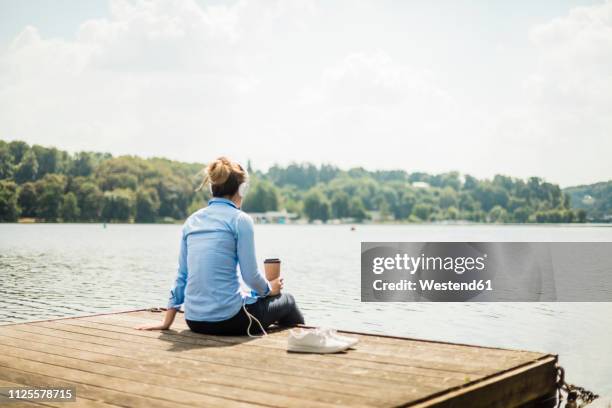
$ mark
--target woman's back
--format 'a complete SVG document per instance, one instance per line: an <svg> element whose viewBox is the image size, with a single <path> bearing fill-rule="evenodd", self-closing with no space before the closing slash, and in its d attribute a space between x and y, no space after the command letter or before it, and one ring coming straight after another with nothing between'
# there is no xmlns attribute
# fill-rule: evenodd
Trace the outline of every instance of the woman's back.
<svg viewBox="0 0 612 408"><path fill-rule="evenodd" d="M221 198L214 198L209 201L209 206L194 213L186 221L183 228L183 240L179 262L179 276L185 268L186 280L184 295L185 318L190 320L217 321L228 319L239 311L244 300L241 294L237 265L240 264L240 269L244 282L257 293L264 295L268 289L268 284L257 268L253 238L253 223L249 216L240 210L229 200ZM245 302L252 303L257 299L247 297Z"/></svg>

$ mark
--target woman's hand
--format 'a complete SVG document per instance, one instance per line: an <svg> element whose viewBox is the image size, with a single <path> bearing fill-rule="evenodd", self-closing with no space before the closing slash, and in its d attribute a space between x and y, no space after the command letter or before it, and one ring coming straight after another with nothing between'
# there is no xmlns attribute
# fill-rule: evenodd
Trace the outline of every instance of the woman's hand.
<svg viewBox="0 0 612 408"><path fill-rule="evenodd" d="M177 309L172 308L165 311L164 319L162 323L158 323L142 325L135 327L135 329L140 330L168 330L171 326L174 321L177 311Z"/></svg>
<svg viewBox="0 0 612 408"><path fill-rule="evenodd" d="M282 289L283 289L284 282L283 278L278 278L268 282L270 283L269 284L271 289L267 296L275 296L280 294Z"/></svg>
<svg viewBox="0 0 612 408"><path fill-rule="evenodd" d="M135 329L140 330L151 330L149 331L156 330L165 330L169 329L169 327L163 323L154 323L156 324L151 324L143 325L135 327Z"/></svg>

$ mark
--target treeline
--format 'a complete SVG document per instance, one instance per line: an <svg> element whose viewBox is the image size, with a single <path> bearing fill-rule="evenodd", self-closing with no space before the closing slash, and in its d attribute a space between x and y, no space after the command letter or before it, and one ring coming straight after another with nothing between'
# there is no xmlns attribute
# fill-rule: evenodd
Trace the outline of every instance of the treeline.
<svg viewBox="0 0 612 408"><path fill-rule="evenodd" d="M287 209L305 215L308 219L352 218L358 221L371 217L381 221L390 220L414 222L456 220L479 222L556 223L586 222L586 213L583 209L572 210L570 197L562 192L559 186L535 177L524 180L498 175L491 180L479 180L469 175L463 176L456 172L435 175L419 172L409 173L403 170L381 171L368 171L362 168L354 168L346 171L330 166L316 167L310 164L293 164L286 167L273 166L267 173L259 175L277 187Z"/></svg>
<svg viewBox="0 0 612 408"><path fill-rule="evenodd" d="M590 185L585 185L567 188L565 192L570 195L574 208L581 209L586 211L588 220L595 222L612 222L612 181L601 182Z"/></svg>
<svg viewBox="0 0 612 408"><path fill-rule="evenodd" d="M19 217L34 218L41 221L90 222L94 221L149 222L172 221L186 217L191 203L197 203L201 208L204 197L197 198L193 186L198 182L197 175L202 168L201 164L191 164L156 158L146 160L132 156L113 157L109 154L83 152L72 155L54 148L48 148L36 145L32 146L20 141L6 142L0 140L0 219L4 221L16 221Z"/></svg>
<svg viewBox="0 0 612 408"><path fill-rule="evenodd" d="M266 172L254 171L249 164L253 185L243 207L247 212L263 212L284 209L312 221L336 219L359 222L364 220L413 222L455 220L482 222L586 222L585 209L572 209L569 196L557 186L535 177L524 180L499 175L490 180L481 180L454 172L436 175L398 170L392 171L370 171L360 168L344 170L328 165L294 164L284 167L274 166ZM8 142L0 141L0 221L15 221L22 217L41 221L88 222L96 221L119 222L171 222L182 219L205 204L208 197L207 189L195 191L201 181L203 164L185 163L158 158L144 159L132 156L113 157L109 154L82 152L73 155L61 150L16 141Z"/></svg>

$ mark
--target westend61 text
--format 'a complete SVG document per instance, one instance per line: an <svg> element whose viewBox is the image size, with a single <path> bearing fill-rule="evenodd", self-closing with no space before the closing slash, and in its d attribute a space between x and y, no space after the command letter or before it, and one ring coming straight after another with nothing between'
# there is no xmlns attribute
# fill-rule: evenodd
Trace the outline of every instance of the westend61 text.
<svg viewBox="0 0 612 408"><path fill-rule="evenodd" d="M454 282L450 281L444 282L438 282L434 280L418 280L418 286L416 281L402 280L395 282L389 282L381 280L373 280L373 289L376 291L417 291L415 290L425 291L493 291L491 280L474 280L467 282Z"/></svg>

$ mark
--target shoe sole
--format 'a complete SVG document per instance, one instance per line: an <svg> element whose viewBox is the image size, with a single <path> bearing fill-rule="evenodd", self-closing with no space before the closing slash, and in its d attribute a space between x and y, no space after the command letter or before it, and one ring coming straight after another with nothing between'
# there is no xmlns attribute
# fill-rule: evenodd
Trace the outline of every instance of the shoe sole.
<svg viewBox="0 0 612 408"><path fill-rule="evenodd" d="M289 346L287 349L288 352L304 353L321 354L331 354L340 352L345 351L350 347L346 346L341 346L331 349L314 349L309 347Z"/></svg>

